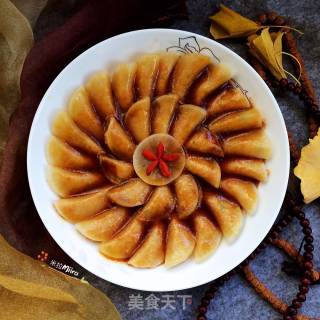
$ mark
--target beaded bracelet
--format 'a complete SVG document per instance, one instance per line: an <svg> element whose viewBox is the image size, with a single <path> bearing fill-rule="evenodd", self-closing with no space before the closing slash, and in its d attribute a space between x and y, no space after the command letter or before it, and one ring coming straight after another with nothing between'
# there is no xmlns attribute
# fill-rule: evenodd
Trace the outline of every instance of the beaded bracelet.
<svg viewBox="0 0 320 320"><path fill-rule="evenodd" d="M198 308L197 320L206 320L207 309L211 301L213 300L218 289L235 274L239 273L243 274L261 296L272 304L278 311L282 313L284 320L303 319L310 319L306 316L302 315L298 315L298 311L306 300L306 296L309 290L309 285L314 281L320 278L315 276L320 274L313 269L313 243L312 230L309 221L301 209L302 205L302 197L294 198L288 192L283 205L285 212L284 216L276 223L263 241L254 252L237 267L225 275L211 283L204 295ZM298 219L301 226L304 237L303 255L301 257L300 261L302 268L302 275L297 293L289 306L276 297L257 279L249 268L249 263L269 244L279 244L279 233L292 221L294 217ZM301 56L298 51L295 41L290 31L285 34L286 45L291 54L294 55L299 62L302 69L302 77L301 84L297 84L290 82L286 79L276 80L269 80L266 72L261 64L251 55L249 61L269 87L278 88L291 92L297 96L303 102L307 109L309 133L310 138L315 137L320 121L320 113L312 85L307 75ZM274 12L269 12L258 16L259 22L265 25L285 25L285 19ZM299 161L300 153L290 134L289 135L291 160L295 165ZM282 247L286 247L287 242L281 239Z"/></svg>

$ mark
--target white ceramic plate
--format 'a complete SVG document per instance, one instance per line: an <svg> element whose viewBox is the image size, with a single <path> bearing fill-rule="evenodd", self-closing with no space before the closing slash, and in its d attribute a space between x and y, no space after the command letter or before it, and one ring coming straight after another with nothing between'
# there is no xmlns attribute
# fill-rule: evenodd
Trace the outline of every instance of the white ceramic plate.
<svg viewBox="0 0 320 320"><path fill-rule="evenodd" d="M289 148L286 127L278 105L271 92L257 73L239 56L219 43L202 36L185 31L164 29L150 29L126 33L103 41L89 49L75 59L58 75L45 94L39 106L33 121L29 139L27 159L29 181L33 199L41 219L52 236L62 249L75 261L94 274L106 280L125 287L150 291L167 291L184 289L194 287L206 283L219 277L231 270L244 260L259 244L267 234L277 217L286 192L289 170ZM111 70L116 64L130 60L143 53L168 50L179 51L197 51L211 56L229 65L235 72L235 80L248 91L248 95L252 97L263 114L267 124L266 129L273 145L273 158L266 163L270 171L270 177L268 182L259 186L259 205L254 215L246 217L243 230L238 238L231 244L223 241L216 253L203 263L197 264L190 260L177 267L169 270L162 266L151 270L141 270L130 267L125 264L111 261L99 254L97 246L79 234L72 224L62 219L56 212L52 204L57 197L50 188L46 179L47 162L45 155L45 148L50 135L50 126L55 114L66 105L69 97L75 88L83 84L88 76L98 70L104 69Z"/></svg>

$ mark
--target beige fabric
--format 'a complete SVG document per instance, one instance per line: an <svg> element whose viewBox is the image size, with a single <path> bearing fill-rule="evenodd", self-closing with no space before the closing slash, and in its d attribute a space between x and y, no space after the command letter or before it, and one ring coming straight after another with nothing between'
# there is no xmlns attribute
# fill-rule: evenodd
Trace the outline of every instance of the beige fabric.
<svg viewBox="0 0 320 320"><path fill-rule="evenodd" d="M8 124L10 116L19 100L20 94L20 90L19 85L22 66L26 56L30 49L33 43L33 35L32 30L28 21L12 3L8 0L0 0L0 162L7 134Z"/></svg>
<svg viewBox="0 0 320 320"><path fill-rule="evenodd" d="M120 316L111 301L102 293L87 283L65 275L48 267L33 259L17 251L8 245L4 239L0 236L0 287L1 305L0 320L36 320L45 319L66 320L70 319L75 320L119 320Z"/></svg>

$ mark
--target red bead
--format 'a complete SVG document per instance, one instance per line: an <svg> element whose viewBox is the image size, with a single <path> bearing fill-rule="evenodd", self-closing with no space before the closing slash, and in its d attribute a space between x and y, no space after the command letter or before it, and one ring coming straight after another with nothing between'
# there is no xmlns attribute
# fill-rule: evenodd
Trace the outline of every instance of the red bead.
<svg viewBox="0 0 320 320"><path fill-rule="evenodd" d="M282 88L286 88L288 84L288 80L284 78L282 79L281 79L279 83L280 83L280 87Z"/></svg>
<svg viewBox="0 0 320 320"><path fill-rule="evenodd" d="M272 12L268 12L267 14L267 18L269 21L269 22L273 23L274 21L278 16L276 12L270 11Z"/></svg>
<svg viewBox="0 0 320 320"><path fill-rule="evenodd" d="M309 280L306 278L304 278L301 282L302 285L305 286L309 286L310 284L310 280Z"/></svg>
<svg viewBox="0 0 320 320"><path fill-rule="evenodd" d="M265 24L267 22L267 18L266 14L260 14L259 16L258 14L258 19L261 24Z"/></svg>
<svg viewBox="0 0 320 320"><path fill-rule="evenodd" d="M306 244L305 243L304 248L307 253L312 253L314 249L314 246L311 244Z"/></svg>
<svg viewBox="0 0 320 320"><path fill-rule="evenodd" d="M279 16L274 20L275 25L280 26L285 25L285 19L283 17Z"/></svg>
<svg viewBox="0 0 320 320"><path fill-rule="evenodd" d="M306 236L305 238L305 242L309 244L312 244L314 239L313 236L309 235L311 236Z"/></svg>
<svg viewBox="0 0 320 320"><path fill-rule="evenodd" d="M207 310L207 308L203 306L200 306L198 309L199 313L203 315L204 314L206 314Z"/></svg>
<svg viewBox="0 0 320 320"><path fill-rule="evenodd" d="M306 279L310 279L312 275L311 271L310 270L306 270L303 275L303 277L308 278Z"/></svg>
<svg viewBox="0 0 320 320"><path fill-rule="evenodd" d="M297 296L297 300L300 302L304 302L306 299L306 295L302 293L298 293Z"/></svg>
<svg viewBox="0 0 320 320"><path fill-rule="evenodd" d="M301 308L302 305L301 302L300 302L296 299L295 298L292 302L292 305L297 309Z"/></svg>
<svg viewBox="0 0 320 320"><path fill-rule="evenodd" d="M303 212L299 209L297 212L297 218L301 220L304 219L305 219L305 215L304 212Z"/></svg>
<svg viewBox="0 0 320 320"><path fill-rule="evenodd" d="M288 306L287 312L290 314L288 315L295 316L297 314L297 310L293 307L291 306L289 308Z"/></svg>
<svg viewBox="0 0 320 320"><path fill-rule="evenodd" d="M200 314L197 318L197 320L207 320L207 318L205 316L201 315Z"/></svg>
<svg viewBox="0 0 320 320"><path fill-rule="evenodd" d="M313 266L313 263L309 261L307 262L305 262L304 265L305 269L308 270L312 270Z"/></svg>
<svg viewBox="0 0 320 320"><path fill-rule="evenodd" d="M312 233L312 229L310 227L307 227L303 228L303 233L306 235L311 235Z"/></svg>
<svg viewBox="0 0 320 320"><path fill-rule="evenodd" d="M283 319L286 320L293 320L293 318L291 316L287 315L286 316L285 315Z"/></svg>
<svg viewBox="0 0 320 320"><path fill-rule="evenodd" d="M310 224L309 220L305 219L301 221L300 224L301 226L305 227L309 227L310 225Z"/></svg>
<svg viewBox="0 0 320 320"><path fill-rule="evenodd" d="M294 91L295 87L294 83L291 82L287 84L289 85L287 86L289 91Z"/></svg>
<svg viewBox="0 0 320 320"><path fill-rule="evenodd" d="M311 253L304 253L304 255L303 255L305 260L308 261L312 261L313 259L313 254Z"/></svg>
<svg viewBox="0 0 320 320"><path fill-rule="evenodd" d="M299 288L300 293L304 294L308 293L309 289L308 287L300 285Z"/></svg>

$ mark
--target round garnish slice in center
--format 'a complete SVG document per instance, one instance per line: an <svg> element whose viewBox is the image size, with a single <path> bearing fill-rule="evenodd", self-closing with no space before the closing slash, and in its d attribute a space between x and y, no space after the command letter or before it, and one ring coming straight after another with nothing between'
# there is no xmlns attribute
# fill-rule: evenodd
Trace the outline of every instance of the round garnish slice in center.
<svg viewBox="0 0 320 320"><path fill-rule="evenodd" d="M133 157L133 164L136 174L145 182L151 185L160 186L168 184L177 178L183 171L185 164L185 154L183 149L179 142L171 136L167 134L154 134L144 139L136 148Z"/></svg>

